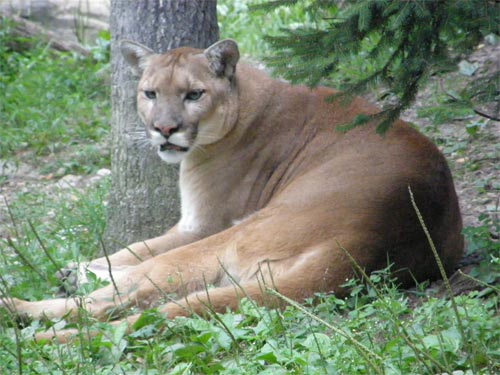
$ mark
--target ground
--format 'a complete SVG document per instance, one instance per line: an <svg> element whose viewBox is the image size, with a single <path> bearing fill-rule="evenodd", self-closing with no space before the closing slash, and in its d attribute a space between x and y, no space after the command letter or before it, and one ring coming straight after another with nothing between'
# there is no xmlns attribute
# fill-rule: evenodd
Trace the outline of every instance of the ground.
<svg viewBox="0 0 500 375"><path fill-rule="evenodd" d="M419 95L413 106L403 115L404 119L415 124L437 142L447 158L453 173L456 188L460 201L461 210L465 227L478 225L478 219L481 213L486 213L490 215L498 214L500 190L500 122L489 120L477 115L471 115L459 118L455 118L433 129L432 120L417 115L419 109L432 105L436 95L436 91L456 90L449 82L459 82L459 86L467 85L473 77L468 78L457 72L451 74L444 78L435 78ZM475 74L481 74L487 71L500 70L500 42L496 45L481 45L474 54L467 59L470 63L477 63L480 67ZM499 102L487 107L488 114L500 117ZM474 135L469 135L466 127L476 123L479 131Z"/></svg>

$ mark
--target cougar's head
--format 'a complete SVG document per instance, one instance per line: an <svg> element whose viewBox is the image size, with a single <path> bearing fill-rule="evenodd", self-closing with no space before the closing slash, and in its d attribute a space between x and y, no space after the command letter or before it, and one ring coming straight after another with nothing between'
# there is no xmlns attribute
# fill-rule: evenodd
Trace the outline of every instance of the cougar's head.
<svg viewBox="0 0 500 375"><path fill-rule="evenodd" d="M140 77L138 85L137 103L138 113L145 126L152 145L158 147L158 156L170 163L178 163L196 146L214 143L221 139L229 130L225 123L224 106L234 87L233 80L239 56L237 44L231 40L223 40L211 46L204 51L186 47L174 49L164 54L157 54L143 45L130 41L121 41L121 50L124 57L131 66L134 74Z"/></svg>

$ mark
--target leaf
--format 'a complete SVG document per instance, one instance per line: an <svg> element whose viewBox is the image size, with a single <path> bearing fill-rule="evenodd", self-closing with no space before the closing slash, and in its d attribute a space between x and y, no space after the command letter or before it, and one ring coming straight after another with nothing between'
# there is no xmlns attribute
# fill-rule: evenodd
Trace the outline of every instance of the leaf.
<svg viewBox="0 0 500 375"><path fill-rule="evenodd" d="M138 330L144 327L149 325L153 326L158 322L159 318L159 314L157 310L153 309L149 310L147 310L143 312L136 322L132 325L133 330Z"/></svg>
<svg viewBox="0 0 500 375"><path fill-rule="evenodd" d="M325 334L319 333L313 333L308 335L302 344L305 347L311 351L316 352L325 352L330 350L331 344L331 338Z"/></svg>
<svg viewBox="0 0 500 375"><path fill-rule="evenodd" d="M477 134L480 128L477 122L474 123L466 125L466 131L469 135L473 136L473 135Z"/></svg>
<svg viewBox="0 0 500 375"><path fill-rule="evenodd" d="M190 370L192 366L192 363L178 363L169 373L168 371L168 375L181 375L190 374L191 372Z"/></svg>
<svg viewBox="0 0 500 375"><path fill-rule="evenodd" d="M221 328L215 338L217 342L220 346L226 350L229 350L231 346L232 342L232 340L230 336L223 330Z"/></svg>
<svg viewBox="0 0 500 375"><path fill-rule="evenodd" d="M477 63L471 63L465 60L461 60L458 65L460 73L467 76L473 76L475 73L479 68L479 64Z"/></svg>
<svg viewBox="0 0 500 375"><path fill-rule="evenodd" d="M487 35L484 38L485 42L491 45L495 46L500 40L500 38L496 35L492 33Z"/></svg>
<svg viewBox="0 0 500 375"><path fill-rule="evenodd" d="M260 353L257 357L256 355L256 359L259 359L267 362L268 363L277 363L277 359L273 352L265 352L261 354Z"/></svg>
<svg viewBox="0 0 500 375"><path fill-rule="evenodd" d="M212 326L208 320L202 319L192 318L194 319L189 319L186 323L186 325L195 331L200 332L208 331L211 330Z"/></svg>
<svg viewBox="0 0 500 375"><path fill-rule="evenodd" d="M126 333L128 325L126 321L124 321L118 325L114 330L113 335L113 342L116 346L121 341Z"/></svg>
<svg viewBox="0 0 500 375"><path fill-rule="evenodd" d="M256 355L256 359L264 360L268 363L278 363L279 361L278 357L282 357L278 355L277 356L276 350L273 346L268 343L266 343L260 350L261 354Z"/></svg>
<svg viewBox="0 0 500 375"><path fill-rule="evenodd" d="M175 350L174 352L174 356L176 357L190 359L194 357L198 354L204 352L205 352L205 350L203 346L198 344L189 344Z"/></svg>
<svg viewBox="0 0 500 375"><path fill-rule="evenodd" d="M429 335L423 338L423 342L427 350L433 349L437 351L441 351L443 350L447 352L454 353L460 349L461 343L461 338L460 334L456 328L453 327L439 333L439 335L433 334Z"/></svg>

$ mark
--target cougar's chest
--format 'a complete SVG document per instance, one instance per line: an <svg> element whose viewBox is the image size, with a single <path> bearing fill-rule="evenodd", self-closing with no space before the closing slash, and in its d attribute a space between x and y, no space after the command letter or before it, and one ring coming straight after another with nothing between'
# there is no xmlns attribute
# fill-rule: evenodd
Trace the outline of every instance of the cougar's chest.
<svg viewBox="0 0 500 375"><path fill-rule="evenodd" d="M188 158L181 163L180 175L181 217L178 228L183 231L210 234L216 233L233 226L235 221L240 220L259 209L257 202L260 194L253 194L253 190L262 190L262 184L255 181L260 179L260 168L252 168L247 160L245 153L231 153L226 150L200 164L192 165Z"/></svg>
<svg viewBox="0 0 500 375"><path fill-rule="evenodd" d="M227 198L228 192L231 188L229 182L218 175L217 171L213 171L204 165L194 168L187 168L181 163L181 171L179 180L181 201L181 218L178 225L180 230L184 232L199 233L207 236L221 231L229 227L233 216L232 209L232 205L227 202Z"/></svg>
<svg viewBox="0 0 500 375"><path fill-rule="evenodd" d="M181 218L179 222L179 230L183 232L198 232L202 230L203 224L200 215L200 210L198 202L196 202L196 196L193 191L190 187L181 188Z"/></svg>

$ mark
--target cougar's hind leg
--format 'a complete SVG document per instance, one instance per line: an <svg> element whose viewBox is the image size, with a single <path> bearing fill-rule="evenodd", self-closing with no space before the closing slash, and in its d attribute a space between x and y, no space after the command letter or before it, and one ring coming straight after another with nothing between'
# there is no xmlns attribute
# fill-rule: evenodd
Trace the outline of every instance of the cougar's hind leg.
<svg viewBox="0 0 500 375"><path fill-rule="evenodd" d="M311 297L318 292L334 292L341 296L345 291L340 287L353 273L352 267L335 244L324 244L312 248L296 256L277 261L263 262L255 267L259 269L249 278L237 282L231 277L232 282L224 286L197 291L175 302L165 304L159 309L170 318L193 314L203 315L208 311L223 313L227 310L236 310L242 298L249 298L258 304L270 307L276 307L283 304L276 296L269 292L270 288L287 297L300 303L306 298ZM135 320L131 316L129 322Z"/></svg>

